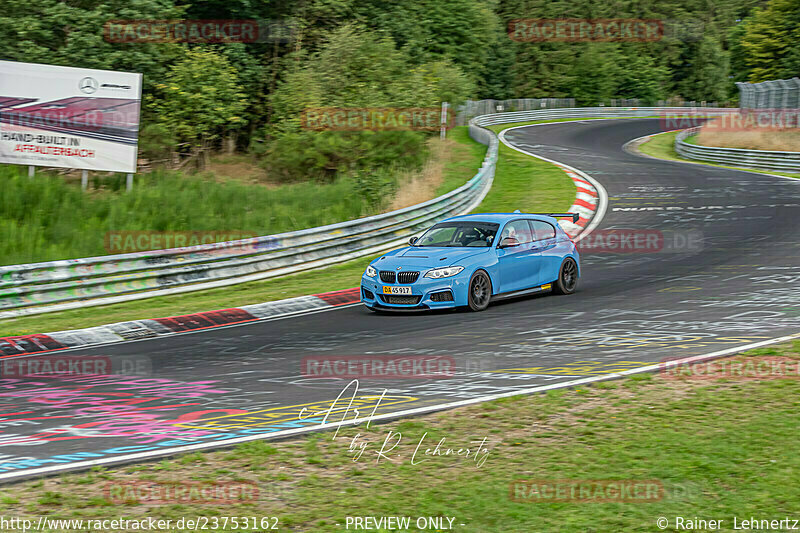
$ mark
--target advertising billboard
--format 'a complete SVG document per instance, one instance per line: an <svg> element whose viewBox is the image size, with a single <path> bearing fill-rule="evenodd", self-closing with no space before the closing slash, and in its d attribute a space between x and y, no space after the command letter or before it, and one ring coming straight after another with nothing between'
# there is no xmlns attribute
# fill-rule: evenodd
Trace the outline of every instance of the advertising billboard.
<svg viewBox="0 0 800 533"><path fill-rule="evenodd" d="M0 163L134 173L136 168L142 74L5 61L0 61Z"/></svg>

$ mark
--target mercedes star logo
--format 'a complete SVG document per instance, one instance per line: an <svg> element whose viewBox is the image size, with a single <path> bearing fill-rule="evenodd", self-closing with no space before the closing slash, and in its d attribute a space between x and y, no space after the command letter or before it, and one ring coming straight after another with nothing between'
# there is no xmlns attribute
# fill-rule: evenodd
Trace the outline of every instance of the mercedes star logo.
<svg viewBox="0 0 800 533"><path fill-rule="evenodd" d="M79 86L81 91L87 94L91 94L97 91L99 87L99 83L94 78L90 77L85 77L80 81Z"/></svg>

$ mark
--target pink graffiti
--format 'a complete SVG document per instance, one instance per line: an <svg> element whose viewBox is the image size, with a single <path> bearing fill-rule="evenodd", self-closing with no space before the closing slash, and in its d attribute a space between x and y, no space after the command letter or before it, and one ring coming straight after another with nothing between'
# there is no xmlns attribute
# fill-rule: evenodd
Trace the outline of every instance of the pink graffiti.
<svg viewBox="0 0 800 533"><path fill-rule="evenodd" d="M191 430L173 426L178 423L196 420L207 414L240 414L248 412L240 409L215 409L198 411L183 414L172 420L160 420L157 415L137 412L117 413L123 417L115 420L94 422L73 426L77 429L90 429L100 433L92 433L93 437L126 437L145 443L150 443L164 440L180 438L188 438L210 434L212 431L200 430Z"/></svg>
<svg viewBox="0 0 800 533"><path fill-rule="evenodd" d="M228 392L227 390L210 388L217 381L206 381L186 382L164 379L131 379L123 376L105 375L79 376L59 376L58 381L62 383L73 383L83 385L76 390L84 391L107 385L113 385L116 391L135 391L145 394L158 395L175 398L195 398L202 397L207 394L222 394ZM33 382L20 379L0 379L0 388L13 390L26 389L33 387L45 387L52 384L41 382ZM45 391L61 389L50 387L43 390Z"/></svg>

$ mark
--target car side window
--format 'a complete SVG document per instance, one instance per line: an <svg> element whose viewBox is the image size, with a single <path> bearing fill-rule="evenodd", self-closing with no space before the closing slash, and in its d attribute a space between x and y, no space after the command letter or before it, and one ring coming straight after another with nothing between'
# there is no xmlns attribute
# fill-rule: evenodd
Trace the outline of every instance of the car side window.
<svg viewBox="0 0 800 533"><path fill-rule="evenodd" d="M556 233L555 228L550 224L546 222L538 220L532 220L530 222L532 226L534 235L533 240L537 241L556 238Z"/></svg>
<svg viewBox="0 0 800 533"><path fill-rule="evenodd" d="M502 233L500 243L505 238L510 237L516 239L521 244L530 243L532 240L531 230L527 220L519 220L517 221L509 222L504 228Z"/></svg>

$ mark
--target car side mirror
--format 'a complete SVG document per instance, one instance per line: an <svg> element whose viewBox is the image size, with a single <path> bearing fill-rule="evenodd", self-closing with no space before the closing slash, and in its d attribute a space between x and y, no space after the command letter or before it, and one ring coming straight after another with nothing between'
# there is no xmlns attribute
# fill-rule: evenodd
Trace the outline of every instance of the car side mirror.
<svg viewBox="0 0 800 533"><path fill-rule="evenodd" d="M520 243L516 238L512 237L504 237L500 243L499 248L504 248L515 247L520 245Z"/></svg>
<svg viewBox="0 0 800 533"><path fill-rule="evenodd" d="M414 236L415 237L411 237L408 242L410 246L416 245L414 244L418 242L418 237Z"/></svg>

